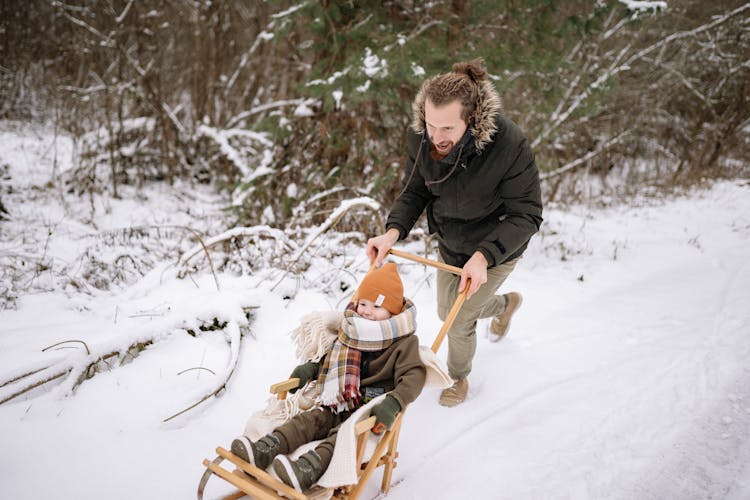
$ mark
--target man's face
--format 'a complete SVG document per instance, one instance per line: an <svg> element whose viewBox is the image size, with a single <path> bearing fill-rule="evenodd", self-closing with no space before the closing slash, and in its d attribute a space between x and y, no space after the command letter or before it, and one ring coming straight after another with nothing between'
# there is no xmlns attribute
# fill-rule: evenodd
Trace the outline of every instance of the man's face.
<svg viewBox="0 0 750 500"><path fill-rule="evenodd" d="M434 106L430 99L426 99L425 106L425 120L429 137L437 152L441 156L447 156L453 148L459 141L467 129L467 125L461 117L461 103L457 100L451 102L443 106L439 107Z"/></svg>

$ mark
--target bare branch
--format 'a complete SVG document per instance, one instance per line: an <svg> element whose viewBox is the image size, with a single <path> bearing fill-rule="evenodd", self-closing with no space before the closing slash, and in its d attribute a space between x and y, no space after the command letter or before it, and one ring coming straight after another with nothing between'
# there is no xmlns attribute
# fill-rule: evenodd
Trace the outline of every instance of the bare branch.
<svg viewBox="0 0 750 500"><path fill-rule="evenodd" d="M203 240L201 234L197 231L190 228L185 228L188 229L196 235L209 263L210 269L214 279L216 285L217 291L220 291L220 287L217 275L216 274L210 254L206 245Z"/></svg>
<svg viewBox="0 0 750 500"><path fill-rule="evenodd" d="M61 9L63 15L76 25L82 27L96 36L108 47L114 47L115 43L110 36L105 35L84 21L75 17L68 13L69 6L60 1L53 0L52 5Z"/></svg>
<svg viewBox="0 0 750 500"><path fill-rule="evenodd" d="M266 226L254 226L252 227L237 227L208 239L205 243L198 247L186 251L181 258L178 264L179 267L186 265L188 261L202 250L206 252L210 248L222 242L241 236L250 236L252 237L261 235L268 236L277 240L289 247L295 246L293 244L283 232L277 229Z"/></svg>
<svg viewBox="0 0 750 500"><path fill-rule="evenodd" d="M59 342L47 347L43 348L41 352L44 352L52 348L63 344L70 343L82 343L86 351L87 355L91 354L90 350L86 342L79 340L67 340L65 341Z"/></svg>
<svg viewBox="0 0 750 500"><path fill-rule="evenodd" d="M290 260L286 270L282 274L277 282L271 289L273 291L284 279L293 265L297 263L301 257L317 238L326 232L342 219L346 213L356 208L362 207L370 209L377 215L381 205L376 201L366 197L354 199L343 201L331 214L323 224L319 227L309 236L304 244Z"/></svg>
<svg viewBox="0 0 750 500"><path fill-rule="evenodd" d="M698 90L683 74L676 69L670 65L663 65L664 68L671 74L677 77L687 89L701 101L705 104L707 109L711 111L712 115L716 116L709 99Z"/></svg>
<svg viewBox="0 0 750 500"><path fill-rule="evenodd" d="M713 22L697 27L691 30L674 33L651 45L637 52L627 59L623 65L617 72L623 71L629 68L630 65L650 53L675 41L686 38L690 38L710 30L726 22L736 16L750 9L750 2L722 16L717 17Z"/></svg>
<svg viewBox="0 0 750 500"><path fill-rule="evenodd" d="M187 372L197 370L204 370L209 372L214 375L216 375L216 373L212 370L208 368L204 367L194 367L183 370L177 373L177 375L181 375Z"/></svg>
<svg viewBox="0 0 750 500"><path fill-rule="evenodd" d="M304 8L308 2L306 0L298 5L281 12L271 15L272 20L266 26L257 36L248 50L244 52L242 57L236 68L229 79L224 90L225 95L229 92L236 82L241 72L247 65L250 59L262 42L267 41L274 38L274 28L276 24L276 20L281 19L292 14L298 10Z"/></svg>
<svg viewBox="0 0 750 500"><path fill-rule="evenodd" d="M127 14L134 3L134 0L130 0L119 16L117 16L115 20L117 24L118 24L122 23Z"/></svg>
<svg viewBox="0 0 750 500"><path fill-rule="evenodd" d="M10 401L41 386L64 377L68 377L71 391L86 380L92 378L100 369L102 363L108 364L108 360L115 357L135 356L154 342L154 338L144 340L137 340L126 346L112 350L108 348L104 350L102 354L74 354L67 356L63 360L41 369L28 370L23 375L14 377L2 384L3 389L0 393L0 404Z"/></svg>
<svg viewBox="0 0 750 500"><path fill-rule="evenodd" d="M230 128L236 126L241 121L250 116L273 109L291 106L296 106L313 104L316 102L311 99L291 99L275 101L256 106L249 110L244 111L231 118L227 123L226 128Z"/></svg>
<svg viewBox="0 0 750 500"><path fill-rule="evenodd" d="M239 359L239 354L241 346L241 337L239 327L234 321L227 324L231 355L225 374L219 384L212 390L207 393L196 402L164 419L162 422L165 423L174 419L186 413L212 398L217 396L225 389L231 378L237 366Z"/></svg>
<svg viewBox="0 0 750 500"><path fill-rule="evenodd" d="M47 369L43 371L45 375L40 377L35 378L32 382L15 391L8 394L0 395L0 404L10 401L21 395L26 393L49 382L56 380L69 374L72 368L69 368L54 372L48 375L45 373L52 370Z"/></svg>
<svg viewBox="0 0 750 500"><path fill-rule="evenodd" d="M46 364L40 368L27 368L19 374L15 375L11 375L8 379L0 383L0 388L4 387L18 381L22 379L43 371L49 368L51 366Z"/></svg>
<svg viewBox="0 0 750 500"><path fill-rule="evenodd" d="M537 146L545 139L561 124L568 119L580 105L584 102L608 79L624 69L623 66L618 66L620 62L627 52L631 48L631 44L627 44L617 55L606 70L600 74L598 78L591 83L579 94L575 98L568 108L564 112L553 118L540 135L536 137L532 143L532 148Z"/></svg>
<svg viewBox="0 0 750 500"><path fill-rule="evenodd" d="M571 171L583 164L592 158L602 153L621 141L630 131L625 131L607 142L601 147L588 153L584 156L566 164L561 167L550 172L540 174L540 179L545 180L562 175L563 174Z"/></svg>
<svg viewBox="0 0 750 500"><path fill-rule="evenodd" d="M674 33L645 48L638 51L626 58L627 52L632 48L630 43L618 53L607 68L577 96L567 109L555 119L551 121L532 143L532 147L536 147L544 140L577 109L605 82L610 78L622 72L630 70L634 63L645 58L648 54L665 47L669 44L678 40L689 38L708 31L720 25L750 9L750 2L724 15L717 18L713 21L690 30Z"/></svg>

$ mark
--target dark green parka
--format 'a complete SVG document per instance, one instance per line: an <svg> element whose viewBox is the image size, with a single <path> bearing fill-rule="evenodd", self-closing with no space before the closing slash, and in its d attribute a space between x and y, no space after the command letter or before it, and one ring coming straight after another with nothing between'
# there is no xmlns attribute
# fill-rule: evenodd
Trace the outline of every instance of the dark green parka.
<svg viewBox="0 0 750 500"><path fill-rule="evenodd" d="M476 250L483 253L491 267L520 256L526 248L531 237L539 228L542 221L542 206L538 172L533 155L526 139L518 126L501 114L499 97L489 80L480 83L480 97L475 118L469 126L464 138L444 160L434 160L430 154L430 144L426 129L424 114L425 94L420 90L413 103L413 121L407 136L408 159L404 179L404 190L394 203L386 223L386 229L397 228L403 240L426 208L430 234L437 234L441 255L446 263L462 268Z"/></svg>

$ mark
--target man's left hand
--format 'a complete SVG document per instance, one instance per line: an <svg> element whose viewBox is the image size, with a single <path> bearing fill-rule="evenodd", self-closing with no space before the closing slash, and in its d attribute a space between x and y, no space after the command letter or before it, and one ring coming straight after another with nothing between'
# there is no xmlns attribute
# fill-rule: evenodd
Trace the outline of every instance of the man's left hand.
<svg viewBox="0 0 750 500"><path fill-rule="evenodd" d="M463 292L467 279L471 279L467 296L467 301L487 280L487 267L488 263L484 255L480 252L476 251L466 264L463 266L461 274L461 279L458 290L459 293Z"/></svg>

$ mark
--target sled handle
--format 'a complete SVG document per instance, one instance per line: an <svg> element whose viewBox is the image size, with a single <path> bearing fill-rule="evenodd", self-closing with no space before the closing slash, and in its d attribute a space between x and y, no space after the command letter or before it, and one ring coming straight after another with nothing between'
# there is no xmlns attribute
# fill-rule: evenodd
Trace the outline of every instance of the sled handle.
<svg viewBox="0 0 750 500"><path fill-rule="evenodd" d="M391 248L389 251L390 254L416 262L434 267L457 275L461 274L462 270L461 268L425 258L419 256L411 253Z"/></svg>
<svg viewBox="0 0 750 500"><path fill-rule="evenodd" d="M452 325L460 309L468 296L468 292L470 287L471 279L467 279L464 289L457 297L430 349L436 354L448 331ZM388 252L395 256L403 258L427 265L458 275L462 272L461 268L425 258L403 251L391 248Z"/></svg>
<svg viewBox="0 0 750 500"><path fill-rule="evenodd" d="M430 349L435 353L437 353L443 340L454 321L467 297L471 279L467 279L465 288L457 297L455 301L433 343Z"/></svg>

